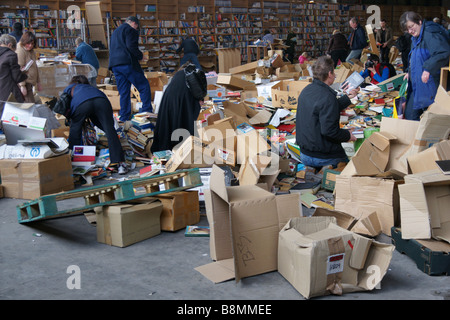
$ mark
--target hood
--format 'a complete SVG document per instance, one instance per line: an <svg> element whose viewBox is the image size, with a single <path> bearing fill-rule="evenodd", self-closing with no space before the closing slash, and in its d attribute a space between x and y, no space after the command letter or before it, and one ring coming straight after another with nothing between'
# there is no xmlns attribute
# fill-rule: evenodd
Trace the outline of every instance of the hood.
<svg viewBox="0 0 450 320"><path fill-rule="evenodd" d="M7 51L11 51L12 50L6 47L0 47L0 56L4 55L2 54L9 52Z"/></svg>

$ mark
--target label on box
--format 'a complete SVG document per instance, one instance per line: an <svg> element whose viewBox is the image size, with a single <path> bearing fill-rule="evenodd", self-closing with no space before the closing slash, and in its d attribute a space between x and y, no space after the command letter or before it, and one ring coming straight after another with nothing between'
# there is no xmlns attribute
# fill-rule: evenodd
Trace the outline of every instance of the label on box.
<svg viewBox="0 0 450 320"><path fill-rule="evenodd" d="M345 254L341 252L341 254L332 255L328 257L327 264L327 269L326 273L327 275L336 273L343 272L344 268L344 258Z"/></svg>
<svg viewBox="0 0 450 320"><path fill-rule="evenodd" d="M393 83L389 83L386 85L387 91L391 91L394 90L394 84Z"/></svg>
<svg viewBox="0 0 450 320"><path fill-rule="evenodd" d="M228 158L230 154L229 152L220 148L218 148L218 154L219 158L220 158L226 161Z"/></svg>

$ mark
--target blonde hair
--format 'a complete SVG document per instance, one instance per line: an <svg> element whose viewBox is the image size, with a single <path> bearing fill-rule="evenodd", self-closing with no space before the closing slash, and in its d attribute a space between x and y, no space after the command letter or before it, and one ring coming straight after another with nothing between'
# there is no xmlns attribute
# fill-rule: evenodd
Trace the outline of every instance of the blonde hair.
<svg viewBox="0 0 450 320"><path fill-rule="evenodd" d="M302 55L303 56L306 58L309 56L308 52L303 52Z"/></svg>

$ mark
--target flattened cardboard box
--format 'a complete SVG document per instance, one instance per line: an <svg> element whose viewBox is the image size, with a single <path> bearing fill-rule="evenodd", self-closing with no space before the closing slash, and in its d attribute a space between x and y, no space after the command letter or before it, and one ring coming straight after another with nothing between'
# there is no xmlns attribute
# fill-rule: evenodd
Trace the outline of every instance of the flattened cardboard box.
<svg viewBox="0 0 450 320"><path fill-rule="evenodd" d="M444 175L439 169L433 170L405 176L405 184L399 185L400 203L400 211L402 235L402 239L436 239L450 242L450 175Z"/></svg>
<svg viewBox="0 0 450 320"><path fill-rule="evenodd" d="M374 177L369 177L345 176L341 175L336 176L335 195L335 210L344 212L356 218L360 219L369 217L374 212L376 212L382 232L390 236L391 228L399 225L400 213L398 186L400 182L390 179L386 179Z"/></svg>
<svg viewBox="0 0 450 320"><path fill-rule="evenodd" d="M190 136L178 145L174 147L172 156L167 162L165 166L167 172L173 172L179 169L193 168L198 167L207 167L211 166L214 162L214 149L206 143L200 140L198 137Z"/></svg>
<svg viewBox="0 0 450 320"><path fill-rule="evenodd" d="M302 216L299 195L287 195L281 198L255 185L225 187L224 171L213 165L210 181L210 190L205 190L205 203L210 229L210 244L211 258L217 261L194 269L212 281L219 282L234 279L238 282L242 278L277 270L277 257L278 235L282 225L292 217ZM285 206L282 210L279 206Z"/></svg>
<svg viewBox="0 0 450 320"><path fill-rule="evenodd" d="M146 203L132 204L124 203L116 205L98 207L93 210L96 212L97 242L119 247L126 247L130 245L153 237L161 233L160 218L163 206L160 201L151 200Z"/></svg>
<svg viewBox="0 0 450 320"><path fill-rule="evenodd" d="M360 236L338 226L334 217L301 217L291 219L279 233L278 266L278 271L303 297L308 298L332 294L339 295L350 292L373 290L387 272L392 256L394 246L377 242L371 239ZM379 277L373 281L369 268L377 267L379 271Z"/></svg>
<svg viewBox="0 0 450 320"><path fill-rule="evenodd" d="M414 155L412 155L407 158L408 160L409 171L407 172L414 174L427 171L434 170L439 168L436 163L436 161L441 160L450 160L450 140L446 140L436 144L425 150Z"/></svg>
<svg viewBox="0 0 450 320"><path fill-rule="evenodd" d="M10 198L29 199L33 200L41 196L74 189L73 172L72 173L71 157L67 154L63 155L45 159L23 160L14 159L8 160L0 160L0 168L2 184L4 188L4 196Z"/></svg>

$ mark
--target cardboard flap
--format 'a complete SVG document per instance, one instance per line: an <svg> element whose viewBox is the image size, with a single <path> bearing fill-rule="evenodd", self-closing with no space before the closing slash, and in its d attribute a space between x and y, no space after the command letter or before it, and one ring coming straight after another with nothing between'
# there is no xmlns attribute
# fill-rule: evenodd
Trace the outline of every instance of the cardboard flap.
<svg viewBox="0 0 450 320"><path fill-rule="evenodd" d="M390 140L395 140L396 138L395 136L387 132L374 132L368 139L372 144L380 150L383 151L390 145Z"/></svg>
<svg viewBox="0 0 450 320"><path fill-rule="evenodd" d="M355 240L353 247L352 254L350 258L349 265L353 268L359 270L363 269L365 264L366 259L368 254L373 240L372 240L368 238L358 236Z"/></svg>
<svg viewBox="0 0 450 320"><path fill-rule="evenodd" d="M210 179L210 190L217 194L220 197L225 201L228 202L228 197L227 188L225 182L225 172L217 166L213 164Z"/></svg>
<svg viewBox="0 0 450 320"><path fill-rule="evenodd" d="M196 268L194 269L199 272L208 279L215 283L219 283L231 280L236 277L235 276L234 263L234 258L228 259L210 263Z"/></svg>

